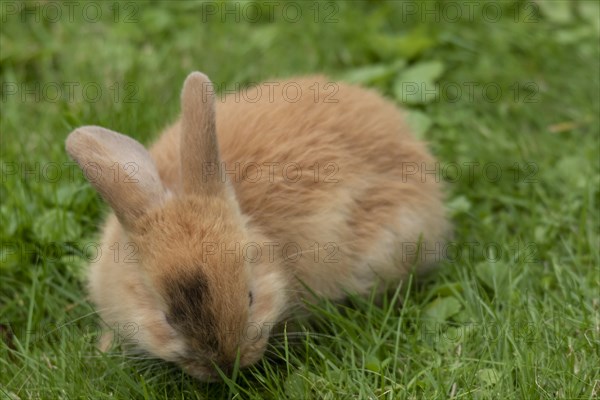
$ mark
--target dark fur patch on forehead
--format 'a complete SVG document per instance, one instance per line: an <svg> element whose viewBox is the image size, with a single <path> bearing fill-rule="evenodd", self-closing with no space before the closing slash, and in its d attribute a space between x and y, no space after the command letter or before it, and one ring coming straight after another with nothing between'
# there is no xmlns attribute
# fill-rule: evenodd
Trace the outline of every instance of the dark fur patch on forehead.
<svg viewBox="0 0 600 400"><path fill-rule="evenodd" d="M201 272L197 271L191 274L171 278L167 281L165 286L166 292L166 300L168 307L167 320L174 328L180 330L185 337L193 346L204 347L208 347L214 349L218 348L217 329L213 312L211 310L211 294L207 279Z"/></svg>

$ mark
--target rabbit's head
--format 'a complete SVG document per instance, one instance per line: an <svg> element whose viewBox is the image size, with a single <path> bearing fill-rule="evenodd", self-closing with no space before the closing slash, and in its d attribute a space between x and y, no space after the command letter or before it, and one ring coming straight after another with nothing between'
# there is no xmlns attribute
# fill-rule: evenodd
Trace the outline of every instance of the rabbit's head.
<svg viewBox="0 0 600 400"><path fill-rule="evenodd" d="M236 200L233 188L222 177L215 122L215 103L212 84L205 75L195 72L188 76L183 86L180 143L180 159L171 162L179 164L181 180L176 190L168 190L161 180L155 163L146 149L138 142L124 135L96 126L85 126L77 129L69 135L66 146L69 154L81 167L90 182L112 208L128 241L135 245L136 252L133 263L121 263L118 268L136 268L143 284L126 295L137 296L142 289L146 310L129 310L132 320L141 321L139 346L153 355L177 363L192 375L204 380L212 380L218 376L216 366L226 373L237 363L241 367L249 365L260 359L266 348L270 328L280 315L285 303L283 273L273 259L252 263L242 251L254 238ZM143 312L150 315L140 317L136 312ZM115 283L121 278L115 275Z"/></svg>

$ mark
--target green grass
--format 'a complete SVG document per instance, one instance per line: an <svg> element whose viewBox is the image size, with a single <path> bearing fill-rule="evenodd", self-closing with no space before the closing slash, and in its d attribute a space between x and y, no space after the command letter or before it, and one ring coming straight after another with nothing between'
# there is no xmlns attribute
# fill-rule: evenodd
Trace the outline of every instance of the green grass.
<svg viewBox="0 0 600 400"><path fill-rule="evenodd" d="M102 18L82 18L83 3L53 22L52 2L28 2L27 11L13 12L22 2L0 2L1 149L2 167L1 198L0 397L12 399L96 398L260 398L386 399L409 398L566 398L591 399L600 396L599 146L600 124L599 6L595 1L564 2L548 1L470 5L462 2L462 20L446 4L373 1L345 3L299 3L303 14L297 21L293 10L263 5L263 18L207 15L207 5L222 9L222 3L122 3L118 11L102 2ZM104 355L95 349L98 320L86 297L83 277L86 261L106 207L76 169L72 169L64 150L64 138L76 125L99 124L130 135L146 143L177 116L181 83L190 70L203 70L223 89L271 78L318 72L372 86L410 110L410 120L418 134L426 139L439 159L455 229L454 242L439 272L425 279L409 278L381 304L354 298L347 307L320 303L312 321L302 321L272 343L267 359L223 383L204 384L159 361L127 358L117 350ZM439 96L408 95L403 82L422 84L429 90L438 85ZM251 2L240 2L240 12L253 12ZM441 12L439 21L423 7Z"/></svg>

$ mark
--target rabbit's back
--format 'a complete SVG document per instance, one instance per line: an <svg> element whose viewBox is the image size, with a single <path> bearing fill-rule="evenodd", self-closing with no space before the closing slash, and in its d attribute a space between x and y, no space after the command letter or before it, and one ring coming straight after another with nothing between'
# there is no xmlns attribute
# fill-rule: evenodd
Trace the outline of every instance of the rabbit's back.
<svg viewBox="0 0 600 400"><path fill-rule="evenodd" d="M335 298L343 296L343 290L364 292L371 287L375 273L387 279L400 277L414 260L407 258L422 239L428 247L437 246L447 229L443 210L441 191L434 175L424 179L420 172L424 167L432 171L435 162L423 143L413 138L405 124L402 114L394 105L373 91L315 76L276 82L269 82L216 100L217 130L223 170L234 189L241 209L258 229L277 243L275 249L282 251L289 267L314 290ZM162 178L171 190L177 191L179 179L179 123L167 130L151 150Z"/></svg>

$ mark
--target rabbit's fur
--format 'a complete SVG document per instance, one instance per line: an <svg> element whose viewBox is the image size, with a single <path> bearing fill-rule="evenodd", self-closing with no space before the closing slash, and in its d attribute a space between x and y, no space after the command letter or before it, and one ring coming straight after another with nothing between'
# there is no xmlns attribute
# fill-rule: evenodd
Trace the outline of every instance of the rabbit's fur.
<svg viewBox="0 0 600 400"><path fill-rule="evenodd" d="M89 269L90 296L110 330L104 337L104 347L108 346L115 329L132 333L129 337L136 347L179 365L199 379L211 380L218 376L215 366L228 371L239 357L240 366L247 366L262 358L272 326L290 316L303 301L314 301L310 291L333 300L343 299L346 293L367 294L376 284L399 282L414 264L422 268L437 261L448 227L437 177L421 173L435 169L435 161L423 143L412 137L398 108L373 91L343 83L330 83L323 77L308 77L260 85L262 94L254 102L232 94L216 99L209 79L197 71L187 77L182 94L182 118L164 132L148 152L132 138L98 127L80 127L67 138L67 151L85 170L89 180L114 210L103 229L102 256ZM300 89L300 95L282 90L288 84Z"/></svg>

